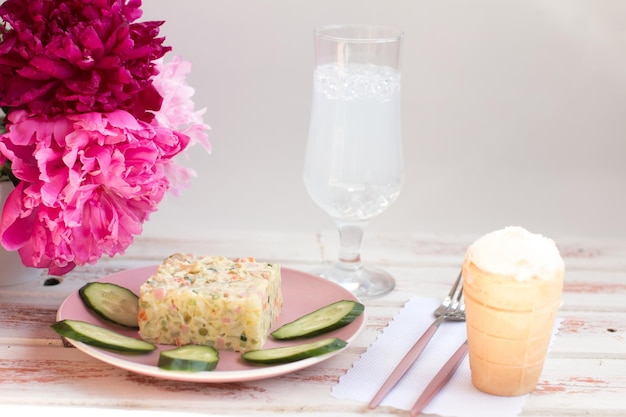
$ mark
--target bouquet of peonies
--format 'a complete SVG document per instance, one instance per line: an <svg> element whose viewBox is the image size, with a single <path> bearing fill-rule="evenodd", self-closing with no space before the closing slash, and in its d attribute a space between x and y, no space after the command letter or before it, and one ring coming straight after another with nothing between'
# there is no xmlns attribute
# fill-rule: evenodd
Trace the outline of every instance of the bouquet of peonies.
<svg viewBox="0 0 626 417"><path fill-rule="evenodd" d="M62 275L78 265L93 264L104 255L113 256L126 250L168 190L175 192L187 185L194 172L177 164L174 158L193 143L199 143L209 152L208 127L202 120L202 111L194 111L193 90L184 82L191 64L176 58L166 65L162 58L171 48L163 45L164 38L158 36L162 21L136 22L142 15L141 0L6 0L0 7L0 98L4 120L0 140L0 180L12 181L15 186L2 209L0 241L8 251L18 251L24 266L47 268L51 274Z"/></svg>

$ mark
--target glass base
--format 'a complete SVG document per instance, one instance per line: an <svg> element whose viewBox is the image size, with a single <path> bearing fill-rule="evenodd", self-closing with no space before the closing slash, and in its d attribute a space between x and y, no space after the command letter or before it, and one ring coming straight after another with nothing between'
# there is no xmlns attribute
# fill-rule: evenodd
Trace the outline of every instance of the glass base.
<svg viewBox="0 0 626 417"><path fill-rule="evenodd" d="M379 297L388 293L395 287L395 281L393 277L385 271L372 267L363 267L353 270L341 268L336 266L330 266L320 267L310 272L314 274L334 282L346 289L360 299L369 299Z"/></svg>

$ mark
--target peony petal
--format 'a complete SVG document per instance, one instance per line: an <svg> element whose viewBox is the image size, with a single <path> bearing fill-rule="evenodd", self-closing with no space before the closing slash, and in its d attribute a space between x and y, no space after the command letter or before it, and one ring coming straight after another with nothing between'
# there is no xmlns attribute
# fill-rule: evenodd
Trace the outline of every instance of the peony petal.
<svg viewBox="0 0 626 417"><path fill-rule="evenodd" d="M17 71L21 75L27 78L38 80L48 80L46 79L54 78L63 80L68 79L76 74L76 69L65 61L48 56L39 55L31 59L30 66ZM30 77L24 73L30 73Z"/></svg>
<svg viewBox="0 0 626 417"><path fill-rule="evenodd" d="M23 185L19 184L9 195L2 209L2 217L0 223L0 229L2 245L8 250L13 251L17 250L25 245L31 237L31 232L34 222L34 215L26 216L23 215L21 200Z"/></svg>
<svg viewBox="0 0 626 417"><path fill-rule="evenodd" d="M101 56L104 46L101 40L93 27L94 26L87 26L80 32L79 37L80 44L86 49L91 52L91 55Z"/></svg>

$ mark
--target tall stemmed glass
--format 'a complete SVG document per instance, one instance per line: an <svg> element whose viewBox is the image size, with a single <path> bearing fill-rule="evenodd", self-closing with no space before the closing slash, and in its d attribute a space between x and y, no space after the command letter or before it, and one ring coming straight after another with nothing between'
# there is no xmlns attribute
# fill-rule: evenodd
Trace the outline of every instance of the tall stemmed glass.
<svg viewBox="0 0 626 417"><path fill-rule="evenodd" d="M363 232L370 220L384 211L397 199L403 185L403 160L400 107L400 57L402 32L392 28L364 25L334 25L315 29L315 60L312 107L303 176L306 188L312 200L333 218L339 229L340 247L338 261L333 266L323 267L312 272L340 284L361 299L371 298L386 294L394 288L395 280L386 272L375 268L362 266L360 254Z"/></svg>

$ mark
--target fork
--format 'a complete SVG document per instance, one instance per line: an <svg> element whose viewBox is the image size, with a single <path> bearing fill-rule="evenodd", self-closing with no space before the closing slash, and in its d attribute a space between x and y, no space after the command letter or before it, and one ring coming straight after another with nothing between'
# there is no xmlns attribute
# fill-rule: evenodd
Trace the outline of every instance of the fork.
<svg viewBox="0 0 626 417"><path fill-rule="evenodd" d="M462 277L461 271L452 286L449 293L444 299L441 304L433 313L436 318L424 333L402 359L369 403L369 408L372 409L376 408L384 398L404 375L421 354L443 321L448 320L465 321L465 310L463 298Z"/></svg>

